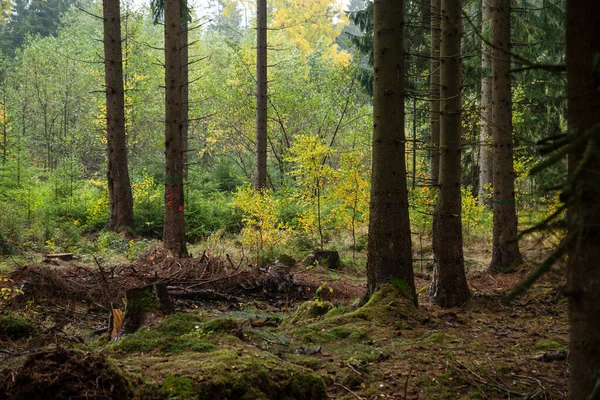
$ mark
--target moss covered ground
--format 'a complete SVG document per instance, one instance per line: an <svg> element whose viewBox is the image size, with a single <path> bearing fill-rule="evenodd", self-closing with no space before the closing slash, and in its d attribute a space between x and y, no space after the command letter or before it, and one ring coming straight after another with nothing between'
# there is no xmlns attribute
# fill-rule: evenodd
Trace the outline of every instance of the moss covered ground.
<svg viewBox="0 0 600 400"><path fill-rule="evenodd" d="M566 361L544 362L534 360L537 355L566 350L568 337L566 302L558 293L564 279L555 271L544 278L524 297L508 305L502 303L502 294L528 272L497 276L477 273L468 276L473 297L464 307L452 309L441 309L431 304L426 294L427 280L418 280L419 308L405 300L394 285L385 286L360 308L354 295L364 289L364 279L343 271L336 271L332 302L319 297L300 303L277 308L256 299L240 302L176 302L176 312L121 338L114 344L100 328L109 320L103 309L92 310L89 304L49 301L14 302L10 313L0 314L0 355L7 366L18 367L30 353L57 346L74 347L100 355L121 372L129 384L131 397L142 399L370 399L488 399L521 398L559 399L565 397L568 366ZM331 270L301 272L317 283L327 280ZM349 286L348 297L338 292Z"/></svg>

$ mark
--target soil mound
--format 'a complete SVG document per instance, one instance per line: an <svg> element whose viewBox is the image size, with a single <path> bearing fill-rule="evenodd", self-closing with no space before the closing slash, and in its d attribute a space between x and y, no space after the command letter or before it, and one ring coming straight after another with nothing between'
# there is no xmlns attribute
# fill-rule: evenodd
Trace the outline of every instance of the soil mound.
<svg viewBox="0 0 600 400"><path fill-rule="evenodd" d="M127 380L110 367L103 356L80 351L63 349L55 349L55 350L37 353L30 356L23 366L13 371L5 371L1 374L3 378L0 384L0 398L9 400L22 399L42 400L81 399L125 399L130 398L130 394Z"/></svg>

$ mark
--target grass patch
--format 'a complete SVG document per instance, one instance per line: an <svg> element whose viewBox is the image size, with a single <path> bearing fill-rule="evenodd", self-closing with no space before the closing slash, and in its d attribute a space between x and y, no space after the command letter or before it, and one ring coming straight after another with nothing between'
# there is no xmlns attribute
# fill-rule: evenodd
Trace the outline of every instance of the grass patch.
<svg viewBox="0 0 600 400"><path fill-rule="evenodd" d="M541 341L536 342L533 347L536 351L537 350L560 349L564 347L564 346L559 343L555 341L545 341L541 340Z"/></svg>

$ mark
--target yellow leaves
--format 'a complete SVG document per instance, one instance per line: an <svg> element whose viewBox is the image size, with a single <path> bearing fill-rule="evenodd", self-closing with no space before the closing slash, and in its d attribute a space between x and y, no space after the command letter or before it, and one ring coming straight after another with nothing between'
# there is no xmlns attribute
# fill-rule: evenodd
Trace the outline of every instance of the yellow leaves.
<svg viewBox="0 0 600 400"><path fill-rule="evenodd" d="M290 239L289 231L286 225L280 218L280 211L283 205L283 201L275 197L271 191L265 190L259 192L253 189L249 184L238 189L234 196L233 206L241 211L244 215L243 220L245 226L242 231L242 238L243 242L261 251L265 248L271 246L284 244Z"/></svg>
<svg viewBox="0 0 600 400"><path fill-rule="evenodd" d="M16 285L13 285L14 282L10 278L4 277L0 275L0 289L0 305L4 301L8 300L13 296L17 294L23 294L23 291L19 289Z"/></svg>
<svg viewBox="0 0 600 400"><path fill-rule="evenodd" d="M348 24L348 16L342 11L343 6L341 2L333 2L329 0L272 0L270 4L275 10L272 15L272 30L270 34L269 41L273 43L279 43L290 39L302 53L306 55L321 45L324 50L323 57L332 57L337 62L343 63L349 61L350 55L344 51L340 51L335 44L335 40L340 34L344 26Z"/></svg>
<svg viewBox="0 0 600 400"><path fill-rule="evenodd" d="M107 182L103 180L91 179L89 179L88 182L94 186L102 189L107 190L108 186Z"/></svg>
<svg viewBox="0 0 600 400"><path fill-rule="evenodd" d="M147 171L143 169L142 174L142 179L133 183L132 186L132 193L134 202L141 202L148 203L161 197L161 193L157 190L154 177L147 173Z"/></svg>

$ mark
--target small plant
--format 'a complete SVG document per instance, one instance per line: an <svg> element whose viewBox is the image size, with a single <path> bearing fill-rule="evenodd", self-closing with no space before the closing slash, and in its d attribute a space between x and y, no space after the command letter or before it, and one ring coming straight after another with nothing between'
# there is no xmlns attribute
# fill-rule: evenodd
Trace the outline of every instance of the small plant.
<svg viewBox="0 0 600 400"><path fill-rule="evenodd" d="M328 282L322 282L322 284L316 289L314 294L313 297L314 300L322 300L322 295L321 295L324 291L326 292L333 293L333 288L329 287Z"/></svg>
<svg viewBox="0 0 600 400"><path fill-rule="evenodd" d="M10 278L0 275L0 285L3 287L0 287L0 304L7 301L14 296L19 294L23 294L23 291L14 285L12 280Z"/></svg>
<svg viewBox="0 0 600 400"><path fill-rule="evenodd" d="M102 251L111 251L124 252L128 250L129 245L118 233L111 231L105 231L100 234L97 241L99 250Z"/></svg>
<svg viewBox="0 0 600 400"><path fill-rule="evenodd" d="M242 242L254 250L257 258L257 264L260 264L266 253L273 253L274 247L285 245L288 241L290 237L290 232L287 226L282 220L279 213L283 201L275 196L270 190L264 190L259 192L254 190L250 185L239 187L234 196L234 206L242 211L244 227L241 232Z"/></svg>

